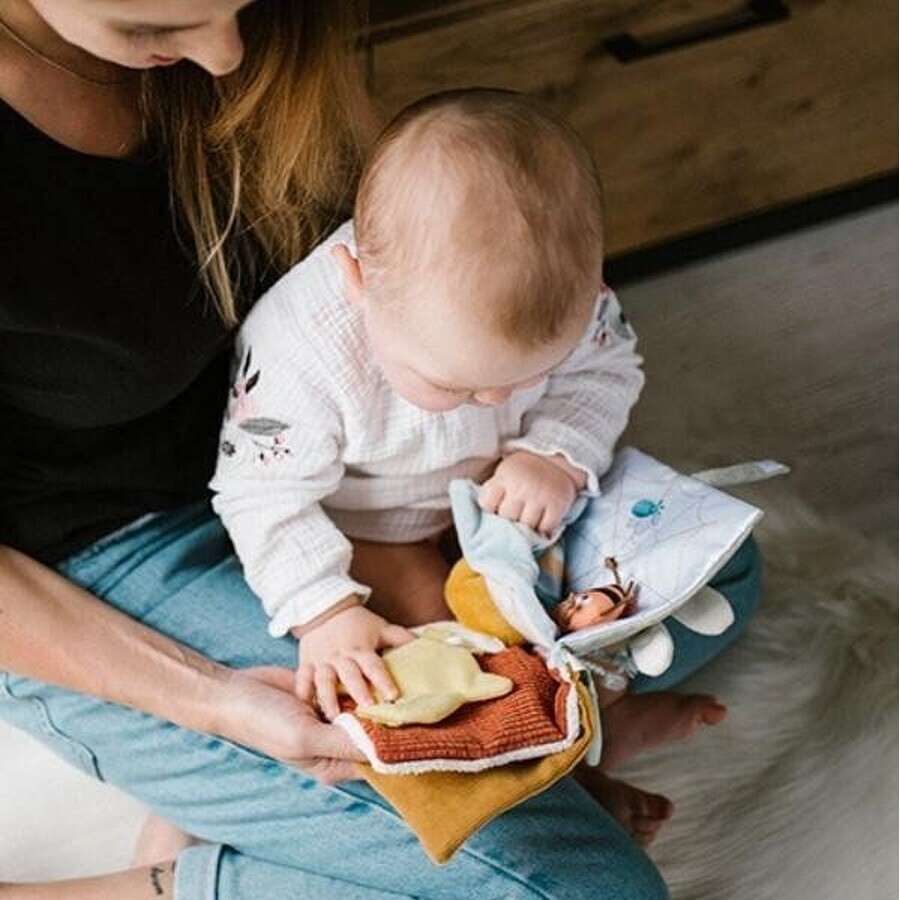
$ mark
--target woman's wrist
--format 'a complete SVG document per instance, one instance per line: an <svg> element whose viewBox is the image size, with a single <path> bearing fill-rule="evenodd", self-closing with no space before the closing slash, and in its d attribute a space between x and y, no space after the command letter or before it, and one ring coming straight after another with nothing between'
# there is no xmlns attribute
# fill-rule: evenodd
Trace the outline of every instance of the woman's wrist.
<svg viewBox="0 0 900 900"><path fill-rule="evenodd" d="M151 651L153 658L147 660L166 689L144 699L136 698L136 708L156 707L145 711L195 731L230 737L231 724L227 716L232 693L231 686L233 670L183 645L174 642Z"/></svg>
<svg viewBox="0 0 900 900"><path fill-rule="evenodd" d="M314 776L330 782L352 776L351 760L360 756L342 729L321 723L314 710L293 696L293 670L282 668L233 669L211 659L132 618L68 580L54 570L10 548L0 546L0 668L138 710L195 731L215 734L308 769Z"/></svg>

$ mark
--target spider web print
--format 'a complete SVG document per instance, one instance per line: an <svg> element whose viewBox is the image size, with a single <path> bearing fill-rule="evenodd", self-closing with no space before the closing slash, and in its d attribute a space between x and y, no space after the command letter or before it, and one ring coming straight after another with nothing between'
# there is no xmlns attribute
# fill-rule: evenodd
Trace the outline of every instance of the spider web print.
<svg viewBox="0 0 900 900"><path fill-rule="evenodd" d="M591 516L576 525L572 538L582 544L577 555L583 560L591 560L575 571L567 571L568 589L583 589L611 582L611 576L603 561L609 556L615 557L621 568L623 580L634 579L641 584L629 563L636 560L647 562L674 542L675 546L667 555L666 566L670 575L670 583L679 581L683 567L684 555L689 552L695 536L706 528L716 524L716 519L708 514L704 508L713 497L706 488L674 474L664 483L657 479L642 478L626 472L621 477L612 479L613 483L601 501L604 523L598 527L597 517ZM660 509L647 518L639 519L630 514L634 503L642 499L651 499ZM651 592L659 596L659 592L650 587Z"/></svg>
<svg viewBox="0 0 900 900"><path fill-rule="evenodd" d="M616 558L623 584L633 580L639 586L635 608L619 620L598 624L564 635L559 639L573 654L582 657L634 635L667 617L706 583L740 539L744 538L761 513L755 507L668 467L632 448L624 448L600 486L602 494L591 501L580 519L565 534L565 591L579 590L608 585L615 580L605 564L606 557ZM634 514L637 503L644 507Z"/></svg>

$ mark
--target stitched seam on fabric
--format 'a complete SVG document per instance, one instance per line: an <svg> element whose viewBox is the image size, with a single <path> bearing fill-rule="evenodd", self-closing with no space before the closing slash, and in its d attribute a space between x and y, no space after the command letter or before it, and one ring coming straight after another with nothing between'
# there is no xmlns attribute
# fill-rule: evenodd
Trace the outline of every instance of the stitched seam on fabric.
<svg viewBox="0 0 900 900"><path fill-rule="evenodd" d="M211 900L216 900L218 893L219 872L224 850L224 846L220 844L217 851L211 860L207 877L206 891L205 895ZM187 900L193 900L193 898L187 898Z"/></svg>
<svg viewBox="0 0 900 900"><path fill-rule="evenodd" d="M173 887L174 900L216 900L219 864L224 845L218 843L214 844L192 846L184 849L175 860ZM208 858L200 874L196 873L197 865L193 860L199 855L204 859ZM198 895L194 890L199 881L202 892ZM185 884L185 878L190 880ZM190 859L183 859L186 855Z"/></svg>
<svg viewBox="0 0 900 900"><path fill-rule="evenodd" d="M35 714L37 726L46 737L58 741L75 754L77 762L73 761L77 767L89 776L103 782L97 759L89 748L76 739L68 735L57 726L50 715L48 707L43 698L37 697L25 697L17 696L10 685L8 673L3 673L2 692L11 702L21 704Z"/></svg>
<svg viewBox="0 0 900 900"><path fill-rule="evenodd" d="M461 854L466 855L482 863L493 871L499 872L511 880L524 887L531 892L533 896L542 900L554 900L554 897L535 887L517 873L505 867L479 852L462 845L457 852Z"/></svg>

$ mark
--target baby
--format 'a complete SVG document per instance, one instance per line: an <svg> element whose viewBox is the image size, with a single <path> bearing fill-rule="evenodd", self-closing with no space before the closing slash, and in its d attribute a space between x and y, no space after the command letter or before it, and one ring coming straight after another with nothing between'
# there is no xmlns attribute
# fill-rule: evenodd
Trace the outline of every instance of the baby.
<svg viewBox="0 0 900 900"><path fill-rule="evenodd" d="M372 688L390 698L396 691L376 651L410 639L404 626L447 617L442 594L447 567L436 543L451 523L447 485L456 477L479 481L481 507L544 533L553 533L581 490L596 488L643 383L633 334L601 276L603 248L600 189L591 157L571 128L530 97L510 92L478 89L430 96L403 111L380 136L361 179L354 217L284 277L257 303L239 334L236 371L223 430L213 501L234 542L249 583L271 618L270 632L301 637L297 692L335 717L339 682L359 704L372 703Z"/></svg>

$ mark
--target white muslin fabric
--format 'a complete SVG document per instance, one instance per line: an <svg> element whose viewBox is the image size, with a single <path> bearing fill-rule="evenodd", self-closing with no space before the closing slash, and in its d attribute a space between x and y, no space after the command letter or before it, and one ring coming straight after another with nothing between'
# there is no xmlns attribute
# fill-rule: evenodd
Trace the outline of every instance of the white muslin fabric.
<svg viewBox="0 0 900 900"><path fill-rule="evenodd" d="M367 597L370 589L348 577L352 537L385 542L410 542L433 536L451 524L448 488L452 479L483 480L504 452L520 449L547 455L561 453L587 474L589 490L611 463L613 449L644 382L635 339L612 291L605 287L596 300L595 315L579 344L561 365L538 384L514 393L507 403L494 407L465 405L448 412L431 412L415 407L390 388L372 355L361 310L344 298L339 264L330 251L338 242L355 251L352 222L346 223L259 299L239 333L227 416L222 428L218 469L211 483L214 507L229 531L249 581L271 619L270 630L275 637L313 619L352 592Z"/></svg>

